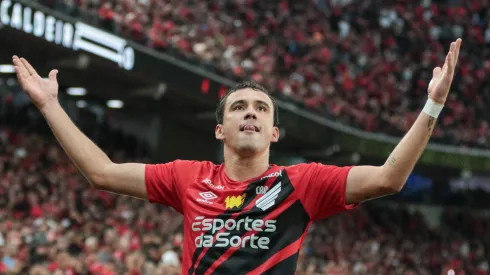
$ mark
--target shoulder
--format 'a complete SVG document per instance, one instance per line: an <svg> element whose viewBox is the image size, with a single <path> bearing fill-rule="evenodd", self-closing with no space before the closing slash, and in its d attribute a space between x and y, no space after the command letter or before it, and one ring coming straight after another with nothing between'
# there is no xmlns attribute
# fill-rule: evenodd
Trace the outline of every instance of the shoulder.
<svg viewBox="0 0 490 275"><path fill-rule="evenodd" d="M146 170L147 174L165 175L178 176L183 176L187 177L216 170L217 165L209 161L185 160L177 159L168 163L148 164L146 166Z"/></svg>
<svg viewBox="0 0 490 275"><path fill-rule="evenodd" d="M197 168L208 169L213 169L216 167L218 167L219 166L210 161L187 160L185 160L177 159L173 161L172 160L173 165L181 167Z"/></svg>
<svg viewBox="0 0 490 275"><path fill-rule="evenodd" d="M308 181L311 176L312 171L313 163L300 163L298 164L286 166L282 166L281 169L287 177L293 184L294 185L300 182Z"/></svg>
<svg viewBox="0 0 490 275"><path fill-rule="evenodd" d="M284 166L283 169L289 174L303 173L311 171L318 167L319 163L312 162L310 163L301 163L293 165L288 166Z"/></svg>
<svg viewBox="0 0 490 275"><path fill-rule="evenodd" d="M319 163L315 162L309 163L304 163L288 166L284 168L286 172L290 178L294 178L306 180L330 179L336 177L342 177L348 173L351 167L351 166L342 167L338 166Z"/></svg>
<svg viewBox="0 0 490 275"><path fill-rule="evenodd" d="M184 174L197 176L198 175L211 173L217 170L218 170L219 166L210 161L185 160L182 160L178 159L174 161L173 160L174 169L180 174Z"/></svg>
<svg viewBox="0 0 490 275"><path fill-rule="evenodd" d="M286 171L297 172L313 172L319 170L330 170L339 168L343 168L343 167L315 162L312 162L308 163L302 163L283 167Z"/></svg>
<svg viewBox="0 0 490 275"><path fill-rule="evenodd" d="M213 168L218 166L209 161L205 161L189 160L176 159L176 160L164 163L150 164L146 164L149 166L171 166L175 168Z"/></svg>

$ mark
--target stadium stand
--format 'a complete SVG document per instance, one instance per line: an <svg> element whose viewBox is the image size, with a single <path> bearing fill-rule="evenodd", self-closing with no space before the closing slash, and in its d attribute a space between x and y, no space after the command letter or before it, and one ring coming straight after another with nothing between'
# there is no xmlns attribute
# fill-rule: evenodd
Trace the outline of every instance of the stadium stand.
<svg viewBox="0 0 490 275"><path fill-rule="evenodd" d="M434 131L433 140L443 143L488 148L490 132L488 128L490 93L489 79L484 76L490 72L490 34L488 1L397 1L388 3L384 1L329 1L325 0L299 1L270 1L250 0L244 1L140 0L110 1L84 0L78 1L41 0L45 5L150 47L188 60L233 79L250 78L268 87L277 97L286 98L337 121L371 132L380 132L398 136L403 135L414 121L422 106L432 68L443 63L445 54L444 45L456 37L462 37L464 42L459 64L459 73L454 79L452 92L442 116L440 126Z"/></svg>
<svg viewBox="0 0 490 275"><path fill-rule="evenodd" d="M490 70L490 16L488 0L417 1L335 0L260 1L133 0L38 0L44 5L154 49L183 59L232 79L251 78L267 86L277 97L289 100L332 119L367 131L398 135L404 134L421 109L432 67L442 63L446 43L458 35L464 40L458 74L453 83L453 91L434 134L434 141L473 147L489 148L489 127L490 83L486 76ZM71 163L27 98L0 79L0 274L70 274L113 275L180 274L182 239L182 216L169 208L93 189ZM438 219L429 219L425 213L410 211L408 206L381 201L366 203L354 210L311 225L298 261L297 275L337 274L393 274L490 275L490 223L488 212L462 208L445 208ZM116 162L133 161L150 162L140 142L108 128L105 122L97 123L90 112L82 110L77 125ZM449 197L453 204L477 203L474 196L459 201ZM485 203L489 200L484 192L475 191Z"/></svg>
<svg viewBox="0 0 490 275"><path fill-rule="evenodd" d="M163 208L130 198L99 191L91 188L54 139L32 106L19 104L19 97L2 89L2 110L0 120L0 274L95 274L99 275L138 274L180 274L180 260L178 256L182 241L182 216L169 208ZM111 157L117 161L135 161L150 162L141 154L127 148L136 148L133 140L103 126L90 123L92 131L85 129L97 143L102 144ZM81 118L88 119L89 115L85 113ZM78 125L89 125L81 120Z"/></svg>
<svg viewBox="0 0 490 275"><path fill-rule="evenodd" d="M21 94L2 89L0 96L0 205L0 273L42 275L46 274L135 275L157 274L164 275L180 274L180 254L182 247L182 216L171 209L151 204L127 197L99 191L90 187L58 145L37 111L23 100ZM422 213L409 211L406 207L366 203L354 211L335 216L311 225L298 264L298 275L334 274L338 275L357 274L465 274L488 275L490 254L490 220L476 211L446 209L440 220L430 222L439 226L431 226ZM83 122L91 116L85 112L77 125L91 125L83 130L107 151L114 161L148 161L142 152L135 152L135 143L103 125Z"/></svg>

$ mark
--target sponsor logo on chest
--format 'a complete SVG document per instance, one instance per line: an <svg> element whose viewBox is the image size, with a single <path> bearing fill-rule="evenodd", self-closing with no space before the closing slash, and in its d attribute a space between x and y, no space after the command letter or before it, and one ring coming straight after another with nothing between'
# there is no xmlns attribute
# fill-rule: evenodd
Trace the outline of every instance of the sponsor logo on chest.
<svg viewBox="0 0 490 275"><path fill-rule="evenodd" d="M248 247L255 249L268 250L270 243L270 234L276 231L276 226L277 220L273 219L266 219L259 214L259 218L252 215L247 215L240 217L233 218L229 217L216 217L210 218L206 217L201 214L196 216L193 220L192 225L192 231L197 234L194 237L194 243L197 248L208 247ZM282 189L282 182L280 181L271 188L264 186L257 187L254 192L261 197L254 202L256 208L265 211L276 205L279 194ZM237 209L243 207L247 194L243 193L244 194L227 196L224 201L224 205L225 209ZM200 194L209 205L213 203L208 201L218 198L213 192L202 192ZM244 232L251 231L242 235L236 235L236 232ZM268 234L257 234L261 232Z"/></svg>
<svg viewBox="0 0 490 275"><path fill-rule="evenodd" d="M200 192L199 195L204 199L197 198L196 201L203 203L209 204L211 205L214 203L209 201L211 200L213 200L219 197L212 192L210 191L207 192Z"/></svg>

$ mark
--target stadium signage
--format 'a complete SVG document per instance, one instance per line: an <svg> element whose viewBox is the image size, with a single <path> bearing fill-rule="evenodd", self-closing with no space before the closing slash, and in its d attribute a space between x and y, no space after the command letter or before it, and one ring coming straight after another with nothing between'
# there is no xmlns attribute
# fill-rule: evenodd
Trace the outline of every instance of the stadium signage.
<svg viewBox="0 0 490 275"><path fill-rule="evenodd" d="M28 34L33 35L39 38L43 38L47 41L76 51L82 50L112 61L116 63L121 67L127 70L132 70L135 62L135 53L133 48L128 46L126 40L80 22L72 23L65 21L43 12L10 0L0 0L0 23Z"/></svg>

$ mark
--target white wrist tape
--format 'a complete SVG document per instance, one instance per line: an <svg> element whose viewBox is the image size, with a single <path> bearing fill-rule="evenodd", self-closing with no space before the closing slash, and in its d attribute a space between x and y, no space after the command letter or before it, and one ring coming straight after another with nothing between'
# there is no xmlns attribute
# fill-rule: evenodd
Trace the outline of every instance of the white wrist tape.
<svg viewBox="0 0 490 275"><path fill-rule="evenodd" d="M423 109L423 112L434 118L438 118L439 115L444 106L444 105L439 104L434 102L432 99L428 98L428 99Z"/></svg>

